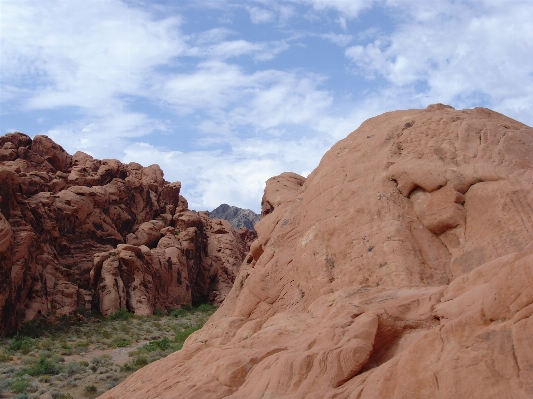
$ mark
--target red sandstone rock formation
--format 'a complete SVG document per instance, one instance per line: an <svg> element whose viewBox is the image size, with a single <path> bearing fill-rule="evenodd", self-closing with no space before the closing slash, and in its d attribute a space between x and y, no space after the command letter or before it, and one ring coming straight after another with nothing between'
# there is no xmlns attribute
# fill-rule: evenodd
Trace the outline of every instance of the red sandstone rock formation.
<svg viewBox="0 0 533 399"><path fill-rule="evenodd" d="M155 308L164 309L208 300L218 305L231 288L239 267L249 248L250 239L246 233L236 232L227 223L187 210L187 202L180 194L181 183L166 183L159 165L144 167L135 163L123 164L116 160L98 160L80 151L71 156L46 136L36 136L33 140L21 132L0 136L0 336L13 330L19 322L33 319L38 315L72 315L77 309L98 306L104 315L123 307L140 314L151 314Z"/></svg>
<svg viewBox="0 0 533 399"><path fill-rule="evenodd" d="M203 329L189 337L182 350L144 368L101 397L110 398L353 398L532 398L533 390L533 129L495 112L481 108L459 111L444 105L432 105L426 109L391 112L371 119L327 152L317 169L306 179L293 174L283 174L268 181L263 200L263 217L255 227L259 235L243 265L229 296Z"/></svg>

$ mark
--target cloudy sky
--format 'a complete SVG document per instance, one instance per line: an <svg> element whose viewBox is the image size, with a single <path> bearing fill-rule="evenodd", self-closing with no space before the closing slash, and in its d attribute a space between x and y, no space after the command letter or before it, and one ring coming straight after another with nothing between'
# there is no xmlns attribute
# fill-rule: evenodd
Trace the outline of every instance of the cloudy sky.
<svg viewBox="0 0 533 399"><path fill-rule="evenodd" d="M169 181L180 180L191 209L210 210L223 202L258 211L265 180L286 170L307 175L332 145L358 127L365 119L390 110L423 107L440 101L460 109L484 105L533 126L533 1L285 0L0 0L0 134L15 131L49 136L71 153L83 151L97 158L115 158L125 162L136 161L146 166L158 162Z"/></svg>

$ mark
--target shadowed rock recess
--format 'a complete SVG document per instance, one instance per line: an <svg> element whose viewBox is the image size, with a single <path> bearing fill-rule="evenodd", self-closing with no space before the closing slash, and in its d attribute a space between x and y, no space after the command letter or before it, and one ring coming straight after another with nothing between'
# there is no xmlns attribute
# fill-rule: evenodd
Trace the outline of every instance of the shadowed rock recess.
<svg viewBox="0 0 533 399"><path fill-rule="evenodd" d="M77 309L97 307L104 316L122 307L141 315L153 314L154 309L176 308L186 304L208 302L219 305L230 290L255 233L243 229L236 232L226 220L210 219L207 212L192 212L180 192L181 184L166 182L158 165L143 167L136 163L123 164L115 159L97 160L82 152L70 155L46 136L29 137L19 132L0 137L0 336L14 330L20 323L41 316L73 315Z"/></svg>
<svg viewBox="0 0 533 399"><path fill-rule="evenodd" d="M117 398L332 398L362 399L371 398L533 398L533 129L493 111L481 108L459 111L437 103L423 110L395 111L368 120L345 139L334 145L307 179L289 172L268 180L263 201L263 215L256 227L258 235L225 302L203 328L188 338L183 349L136 372L124 382L101 397L106 399Z"/></svg>

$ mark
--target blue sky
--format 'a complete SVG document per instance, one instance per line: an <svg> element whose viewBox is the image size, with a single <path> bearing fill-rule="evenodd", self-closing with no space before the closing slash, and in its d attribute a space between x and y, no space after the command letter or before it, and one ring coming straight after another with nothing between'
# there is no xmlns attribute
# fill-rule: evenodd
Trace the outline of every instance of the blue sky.
<svg viewBox="0 0 533 399"><path fill-rule="evenodd" d="M365 119L390 110L425 107L438 101L461 109L484 105L533 126L533 1L285 0L205 0L201 1L85 0L0 0L0 134L18 130L30 135L47 134L71 153L81 150L97 158L115 158L125 162L136 161L146 166L158 162L169 181L182 181L182 191L192 209L211 210L222 202L259 211L265 179L288 170L307 176L333 144L357 128Z"/></svg>

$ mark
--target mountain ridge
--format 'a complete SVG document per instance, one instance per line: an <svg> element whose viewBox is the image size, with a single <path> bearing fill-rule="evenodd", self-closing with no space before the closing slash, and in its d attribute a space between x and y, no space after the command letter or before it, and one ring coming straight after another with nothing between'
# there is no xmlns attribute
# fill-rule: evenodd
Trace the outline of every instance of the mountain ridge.
<svg viewBox="0 0 533 399"><path fill-rule="evenodd" d="M209 213L210 218L217 218L221 219L228 220L234 229L245 228L250 230L254 230L254 226L259 220L261 216L250 210L228 205L229 204L222 204L210 212Z"/></svg>

